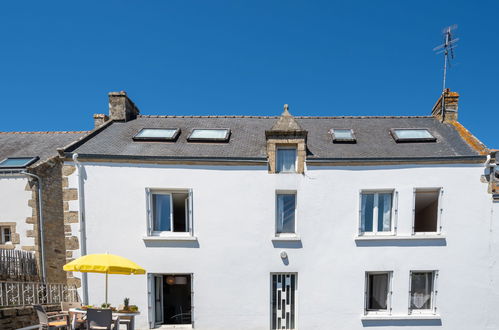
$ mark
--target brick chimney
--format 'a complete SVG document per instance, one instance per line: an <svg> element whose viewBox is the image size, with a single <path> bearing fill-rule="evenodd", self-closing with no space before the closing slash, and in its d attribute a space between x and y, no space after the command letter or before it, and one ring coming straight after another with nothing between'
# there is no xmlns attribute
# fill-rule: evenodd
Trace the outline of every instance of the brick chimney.
<svg viewBox="0 0 499 330"><path fill-rule="evenodd" d="M105 122L109 120L109 116L108 116L104 114L95 114L93 115L94 121L94 129L100 126L105 123Z"/></svg>
<svg viewBox="0 0 499 330"><path fill-rule="evenodd" d="M138 108L128 97L125 91L118 92L109 92L109 119L117 121L129 121L134 119L138 116L140 112Z"/></svg>
<svg viewBox="0 0 499 330"><path fill-rule="evenodd" d="M456 92L451 92L450 89L445 89L445 90L437 101L432 110L432 116L443 122L457 121L458 117L458 104L459 94Z"/></svg>

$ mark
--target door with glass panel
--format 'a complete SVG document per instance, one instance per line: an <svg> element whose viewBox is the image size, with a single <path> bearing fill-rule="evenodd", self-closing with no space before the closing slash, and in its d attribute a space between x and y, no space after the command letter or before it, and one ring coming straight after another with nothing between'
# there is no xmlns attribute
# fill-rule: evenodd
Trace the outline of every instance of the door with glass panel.
<svg viewBox="0 0 499 330"><path fill-rule="evenodd" d="M161 275L155 275L154 278L154 322L156 326L158 326L164 323L163 312L163 276Z"/></svg>
<svg viewBox="0 0 499 330"><path fill-rule="evenodd" d="M296 304L297 282L297 274L293 273L275 273L271 275L271 329L275 330L280 329L295 329L296 319Z"/></svg>

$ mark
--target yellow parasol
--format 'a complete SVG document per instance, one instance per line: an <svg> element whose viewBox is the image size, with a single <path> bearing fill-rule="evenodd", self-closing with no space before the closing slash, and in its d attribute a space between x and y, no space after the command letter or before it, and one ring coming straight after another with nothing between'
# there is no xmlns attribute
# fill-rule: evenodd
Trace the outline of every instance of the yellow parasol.
<svg viewBox="0 0 499 330"><path fill-rule="evenodd" d="M144 269L135 263L127 259L120 256L109 254L89 254L74 260L63 266L64 271L72 271L96 273L106 273L106 281L105 302L107 305L108 299L108 274L116 274L129 275L133 274L137 275L146 273L145 269Z"/></svg>

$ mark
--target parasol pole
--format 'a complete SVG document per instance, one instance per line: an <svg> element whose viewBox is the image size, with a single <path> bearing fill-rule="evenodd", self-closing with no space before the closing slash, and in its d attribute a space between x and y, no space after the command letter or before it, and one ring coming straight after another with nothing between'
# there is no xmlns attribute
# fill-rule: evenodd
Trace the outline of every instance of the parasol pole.
<svg viewBox="0 0 499 330"><path fill-rule="evenodd" d="M107 308L108 300L108 273L106 270L105 282L106 280L105 291L105 302Z"/></svg>

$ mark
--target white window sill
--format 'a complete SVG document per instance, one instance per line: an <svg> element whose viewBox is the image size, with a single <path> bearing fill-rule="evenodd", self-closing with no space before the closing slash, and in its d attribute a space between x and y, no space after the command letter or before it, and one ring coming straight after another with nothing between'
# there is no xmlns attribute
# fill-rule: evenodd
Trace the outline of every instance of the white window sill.
<svg viewBox="0 0 499 330"><path fill-rule="evenodd" d="M164 324L154 329L193 329L192 324L188 324L174 325L168 325Z"/></svg>
<svg viewBox="0 0 499 330"><path fill-rule="evenodd" d="M195 236L186 235L184 236L144 236L141 238L145 241L197 241L197 237Z"/></svg>
<svg viewBox="0 0 499 330"><path fill-rule="evenodd" d="M272 241L300 241L301 239L301 237L297 235L292 235L288 236L276 236L272 238Z"/></svg>
<svg viewBox="0 0 499 330"><path fill-rule="evenodd" d="M446 239L445 235L440 234L429 234L427 235L413 235L409 236L391 235L390 236L386 235L387 236L381 235L374 235L356 236L355 239L357 241L383 240L433 240Z"/></svg>
<svg viewBox="0 0 499 330"><path fill-rule="evenodd" d="M361 320L367 320L365 321L372 320L386 321L409 320L440 320L441 316L437 314L422 314L402 315L374 314L372 315L362 315Z"/></svg>

